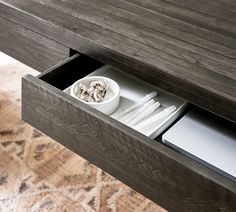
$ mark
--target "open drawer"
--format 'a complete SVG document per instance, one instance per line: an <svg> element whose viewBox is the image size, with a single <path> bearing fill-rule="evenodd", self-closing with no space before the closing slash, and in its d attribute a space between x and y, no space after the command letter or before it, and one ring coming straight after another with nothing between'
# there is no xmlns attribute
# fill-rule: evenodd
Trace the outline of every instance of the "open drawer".
<svg viewBox="0 0 236 212"><path fill-rule="evenodd" d="M103 65L103 64L84 55L80 55L76 54L62 63L57 65L51 69L36 77L29 75L25 76L22 81L22 119L65 146L131 187L168 210L177 211L235 211L236 207L236 183L213 171L202 165L167 147L161 143L159 138L153 140L130 128L110 117L77 100L66 93L62 91L78 79L87 75Z"/></svg>

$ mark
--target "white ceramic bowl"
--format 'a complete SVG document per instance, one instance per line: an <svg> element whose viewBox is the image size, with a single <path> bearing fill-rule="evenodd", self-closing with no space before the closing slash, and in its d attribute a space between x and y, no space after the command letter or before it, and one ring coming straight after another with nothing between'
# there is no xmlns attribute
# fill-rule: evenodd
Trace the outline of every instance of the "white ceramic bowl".
<svg viewBox="0 0 236 212"><path fill-rule="evenodd" d="M75 97L75 98L84 103L91 106L100 111L108 115L112 113L118 108L120 101L120 88L118 84L113 80L109 78L100 76L87 76L89 77L85 77L75 82L71 87L70 92L71 96ZM76 94L79 83L82 83L88 88L91 82L96 80L100 80L108 84L108 89L106 95L110 96L109 97L108 99L102 102L96 103L98 102L87 102L80 99Z"/></svg>

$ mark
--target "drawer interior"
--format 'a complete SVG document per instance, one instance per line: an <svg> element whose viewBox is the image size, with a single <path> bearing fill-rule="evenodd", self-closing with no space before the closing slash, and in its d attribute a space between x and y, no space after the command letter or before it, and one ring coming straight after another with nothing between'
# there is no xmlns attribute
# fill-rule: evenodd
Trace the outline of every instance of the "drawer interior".
<svg viewBox="0 0 236 212"><path fill-rule="evenodd" d="M202 208L200 202L209 202L204 207L215 209L222 207L229 209L236 207L236 183L233 182L217 173L162 144L159 137L154 141L108 116L80 102L63 91L76 81L104 65L103 64L84 55L80 55L76 54L62 63L55 66L37 77L29 75L25 76L22 81L22 119L70 149L96 165L149 198L170 210L193 210L197 211ZM196 192L189 192L191 188ZM234 204L227 204L230 202L235 202ZM169 202L174 203L169 206ZM227 200L223 197L228 196Z"/></svg>
<svg viewBox="0 0 236 212"><path fill-rule="evenodd" d="M89 77L94 76L98 76L107 77L117 82L120 88L120 100L118 108L112 113L108 115L115 119L145 135L153 139L156 137L171 124L180 116L182 115L188 104L185 100L143 81L120 70L108 65L104 65L98 69L88 75ZM135 109L127 113L122 115L122 112L139 101L147 95L156 91L157 95L146 102L151 101L153 105L156 101L156 105L160 104L151 114L146 117L142 119L138 118L139 119L133 120L140 114L138 111L142 110L145 103L144 103ZM173 112L163 118L159 118L157 116L167 108L171 107L177 108ZM140 129L139 130L137 126L146 122L147 126ZM64 90L66 93L70 94L72 85ZM155 115L157 118L152 124L148 123L150 119L154 117ZM145 109L145 113L148 108ZM118 115L121 114L121 116Z"/></svg>
<svg viewBox="0 0 236 212"><path fill-rule="evenodd" d="M150 126L149 132L141 131L140 132L149 137L153 139L156 137L170 125L175 122L176 119L183 114L188 105L186 101L157 87L147 83L137 78L119 70L107 65L103 64L84 55L74 54L66 63L60 64L57 68L53 67L53 69L39 76L39 78L53 86L70 94L70 89L72 84L78 80L86 76L105 76L110 78L116 81L120 85L121 89L121 93L120 106L115 113L111 114L111 117L124 123L124 119L127 115L120 119L116 118L119 113L149 93L156 90L158 94L155 100L161 103L160 107L144 120L144 121L160 112L163 108L167 108L173 105L176 106L176 110L162 121L156 123L157 126Z"/></svg>
<svg viewBox="0 0 236 212"><path fill-rule="evenodd" d="M147 91L148 90L149 92L153 90L158 91L158 93L166 93L161 89L146 83L147 85L146 87L145 82L134 77L130 76L130 74L122 73L122 71L115 69L89 57L84 55L74 54L69 59L44 73L39 75L39 79L43 80L54 87L63 91L69 95L70 91L71 85L78 80L86 76L105 76L110 77L115 80L125 78L129 81L133 81L135 83L140 83L137 87L135 84L135 90L138 87ZM150 138L160 142L162 141L162 135L181 118L185 114L192 109L200 111L211 119L217 120L218 123L227 124L228 126L235 127L234 123L229 122L229 121L217 116L194 105L187 103L183 103L183 104L176 116L167 126L169 127L164 127L162 131L154 137L149 135ZM166 92L168 96L163 98L178 98L173 101L178 103L176 104L181 104L182 99L175 96ZM119 113L119 108L118 111L109 116L116 119L116 113ZM140 92L144 95L146 93ZM136 98L132 103L138 99ZM133 87L130 88L133 89Z"/></svg>
<svg viewBox="0 0 236 212"><path fill-rule="evenodd" d="M110 67L100 62L82 54L74 53L70 58L45 72L37 77L54 87L63 91L69 95L71 85L78 80L86 76L90 76L97 75L103 76L114 77L114 71L118 71L118 73L115 73L115 77L120 77L117 75L122 75L121 71L113 69L107 75L107 70L110 71ZM214 119L223 124L225 123L234 127L234 123L230 123L229 121L217 116L194 105L187 103L181 109L174 121L169 124L163 131L156 136L150 138L155 140L161 142L163 134L189 111L193 109L197 109L207 116ZM149 91L153 90L157 90L162 93L164 91L156 87L149 84L148 86ZM127 80L133 80L131 76L129 79L129 74L123 73L125 75L122 77L127 77ZM141 80L134 83L146 83ZM113 119L116 115L116 113L110 115ZM171 94L168 94L167 98L172 97ZM136 78L135 80L140 80ZM172 96L175 97L175 95Z"/></svg>

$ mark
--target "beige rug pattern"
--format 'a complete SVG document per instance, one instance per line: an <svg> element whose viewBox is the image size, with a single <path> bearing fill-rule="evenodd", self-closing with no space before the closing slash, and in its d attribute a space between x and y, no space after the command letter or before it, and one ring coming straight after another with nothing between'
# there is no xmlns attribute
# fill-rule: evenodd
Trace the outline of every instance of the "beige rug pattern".
<svg viewBox="0 0 236 212"><path fill-rule="evenodd" d="M124 212L135 211L161 212L165 210L136 192L104 172L79 156L73 153L56 142L20 120L20 77L28 73L36 75L37 72L22 64L16 61L2 65L0 60L0 212L7 212L14 211L18 212L27 211L31 212L44 211L70 211L82 211L99 211L103 212L110 211L120 211Z"/></svg>

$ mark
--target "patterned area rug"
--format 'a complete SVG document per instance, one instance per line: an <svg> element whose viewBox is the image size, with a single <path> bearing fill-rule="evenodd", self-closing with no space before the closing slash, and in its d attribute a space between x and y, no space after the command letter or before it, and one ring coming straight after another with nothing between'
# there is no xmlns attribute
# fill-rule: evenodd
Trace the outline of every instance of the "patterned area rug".
<svg viewBox="0 0 236 212"><path fill-rule="evenodd" d="M38 73L16 61L11 61L7 64L0 64L0 212L17 211L21 212L26 211L34 212L39 211L77 211L81 212L86 211L99 211L103 212L110 211L150 211L161 212L165 210L163 209L93 165L35 129L20 120L20 77L28 73L35 75Z"/></svg>

